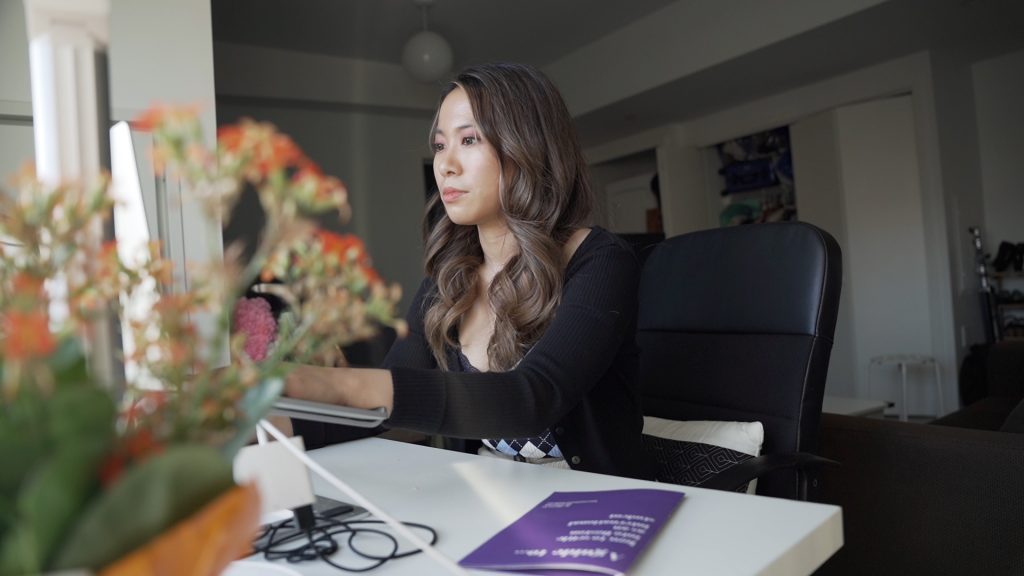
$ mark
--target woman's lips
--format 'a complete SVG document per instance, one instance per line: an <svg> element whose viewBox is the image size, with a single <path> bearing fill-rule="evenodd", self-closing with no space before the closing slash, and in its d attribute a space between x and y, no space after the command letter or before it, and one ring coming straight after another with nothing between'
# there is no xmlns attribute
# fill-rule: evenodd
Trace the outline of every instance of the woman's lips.
<svg viewBox="0 0 1024 576"><path fill-rule="evenodd" d="M455 200L466 193L466 191L460 190L455 188L447 187L442 190L442 200L447 203Z"/></svg>

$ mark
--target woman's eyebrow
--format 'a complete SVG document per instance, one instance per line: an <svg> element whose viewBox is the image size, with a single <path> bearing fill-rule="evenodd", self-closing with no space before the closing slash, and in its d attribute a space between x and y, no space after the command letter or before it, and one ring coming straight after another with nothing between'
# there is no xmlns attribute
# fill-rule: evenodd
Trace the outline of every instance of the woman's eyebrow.
<svg viewBox="0 0 1024 576"><path fill-rule="evenodd" d="M467 129L475 129L477 125L473 124L464 124L456 127L454 130L456 132L460 132ZM444 135L444 131L440 128L436 128L433 133L433 135Z"/></svg>

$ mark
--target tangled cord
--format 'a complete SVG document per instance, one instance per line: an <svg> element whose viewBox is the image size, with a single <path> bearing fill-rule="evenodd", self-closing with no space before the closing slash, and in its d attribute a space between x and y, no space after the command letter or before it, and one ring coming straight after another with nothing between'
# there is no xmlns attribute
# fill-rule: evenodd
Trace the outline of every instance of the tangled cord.
<svg viewBox="0 0 1024 576"><path fill-rule="evenodd" d="M254 552L263 554L265 559L269 561L284 559L292 563L320 560L340 570L348 572L364 572L375 569L390 560L398 559L420 553L419 549L400 551L400 546L394 535L382 530L366 526L384 525L381 520L360 520L338 521L317 514L313 527L301 529L293 518L270 525L257 537ZM368 566L353 567L340 564L329 558L340 549L336 539L347 534L347 548L360 557L372 562ZM390 552L384 555L369 553L356 545L357 539L361 536L376 536L375 542L390 542ZM405 526L425 531L430 535L429 545L437 543L437 532L429 526L410 522L402 522Z"/></svg>

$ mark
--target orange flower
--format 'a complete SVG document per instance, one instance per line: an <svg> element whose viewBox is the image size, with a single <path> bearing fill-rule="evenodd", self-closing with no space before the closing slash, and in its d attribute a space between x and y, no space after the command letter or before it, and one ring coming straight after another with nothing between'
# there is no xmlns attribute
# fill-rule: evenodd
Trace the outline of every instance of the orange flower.
<svg viewBox="0 0 1024 576"><path fill-rule="evenodd" d="M282 134L276 134L272 140L272 146L273 157L284 166L290 166L297 165L303 160L304 156L301 150L290 137Z"/></svg>
<svg viewBox="0 0 1024 576"><path fill-rule="evenodd" d="M357 236L349 234L338 234L323 230L316 230L316 236L320 243L325 254L336 254L343 262L348 259L350 250L355 250L357 258L365 253L365 247L362 241Z"/></svg>
<svg viewBox="0 0 1024 576"><path fill-rule="evenodd" d="M152 106L137 117L132 123L136 128L145 131L152 131L158 127L171 124L175 121L181 122L182 120L191 121L198 117L200 105L178 106L170 106L158 103Z"/></svg>
<svg viewBox="0 0 1024 576"><path fill-rule="evenodd" d="M134 427L146 414L155 412L161 408L167 401L166 391L158 390L144 392L139 398L134 399L125 411L123 415L125 425L129 428Z"/></svg>
<svg viewBox="0 0 1024 576"><path fill-rule="evenodd" d="M243 129L238 125L228 125L218 128L217 135L218 144L225 150L229 152L235 153L240 150L245 139Z"/></svg>
<svg viewBox="0 0 1024 576"><path fill-rule="evenodd" d="M168 356L165 360L171 365L181 365L186 363L190 357L190 348L182 342L170 342L166 344L166 351Z"/></svg>
<svg viewBox="0 0 1024 576"><path fill-rule="evenodd" d="M35 298L42 297L44 280L25 273L18 273L12 280L14 294L20 296L27 296Z"/></svg>
<svg viewBox="0 0 1024 576"><path fill-rule="evenodd" d="M336 178L331 177L321 178L320 185L317 190L317 201L324 202L334 201L340 204L347 200L347 189L343 183Z"/></svg>
<svg viewBox="0 0 1024 576"><path fill-rule="evenodd" d="M45 309L37 309L26 312L11 310L6 313L3 318L3 332L6 336L3 343L3 356L8 359L21 360L46 357L56 349L56 341L49 329L49 319Z"/></svg>
<svg viewBox="0 0 1024 576"><path fill-rule="evenodd" d="M105 458L100 467L98 472L101 485L107 487L113 484L120 476L124 469L125 465L125 459L121 454L114 453Z"/></svg>
<svg viewBox="0 0 1024 576"><path fill-rule="evenodd" d="M167 106L160 104L155 104L140 115L132 122L137 129L145 131L152 131L155 127L164 123L167 116L170 110Z"/></svg>
<svg viewBox="0 0 1024 576"><path fill-rule="evenodd" d="M316 230L316 236L321 244L324 254L336 254L342 264L353 260L369 283L378 283L381 279L379 275L372 267L369 255L362 240L355 235L347 234L337 234L322 230Z"/></svg>
<svg viewBox="0 0 1024 576"><path fill-rule="evenodd" d="M257 168L261 175L265 176L289 166L301 164L304 158L301 151L295 144L290 137L280 134L273 134L269 144L261 147L259 155L256 160Z"/></svg>
<svg viewBox="0 0 1024 576"><path fill-rule="evenodd" d="M106 488L114 483L123 472L127 464L144 459L151 455L157 454L163 451L164 446L157 441L150 430L139 430L122 440L120 445L104 460L100 467L99 474L101 484Z"/></svg>
<svg viewBox="0 0 1024 576"><path fill-rule="evenodd" d="M301 165L297 171L292 175L292 183L299 183L308 179L318 183L323 176L322 172L318 165L311 161L307 161Z"/></svg>
<svg viewBox="0 0 1024 576"><path fill-rule="evenodd" d="M141 430L125 439L123 446L124 451L131 459L141 459L149 455L161 452L164 447L156 441L151 431L147 430Z"/></svg>
<svg viewBox="0 0 1024 576"><path fill-rule="evenodd" d="M99 280L103 282L108 282L116 277L119 271L120 261L118 257L116 241L111 240L103 243L97 258L97 265L96 272Z"/></svg>
<svg viewBox="0 0 1024 576"><path fill-rule="evenodd" d="M368 265L361 265L360 269L367 281L371 284L376 284L382 282L382 280L378 273L373 268Z"/></svg>

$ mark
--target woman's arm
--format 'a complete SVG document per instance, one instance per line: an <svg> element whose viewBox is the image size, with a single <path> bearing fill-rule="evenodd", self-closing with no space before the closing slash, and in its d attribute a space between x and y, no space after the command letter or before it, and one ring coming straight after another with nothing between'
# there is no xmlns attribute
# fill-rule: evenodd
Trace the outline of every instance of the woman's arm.
<svg viewBox="0 0 1024 576"><path fill-rule="evenodd" d="M549 328L514 370L504 372L467 373L438 371L422 336L422 315L419 310L423 296L423 285L410 310L410 342L397 342L388 356L390 370L298 366L287 378L286 393L291 396L364 408L386 407L391 415L389 426L433 434L466 437L528 436L538 434L564 416L601 380L616 360L624 341L635 327L639 270L635 257L626 247L616 244L605 246L587 255L565 286L562 301Z"/></svg>
<svg viewBox="0 0 1024 576"><path fill-rule="evenodd" d="M391 372L385 369L364 369L325 367L295 364L289 367L285 390L287 396L309 400L363 408L385 407L390 415L393 407L393 388ZM406 317L409 333L396 339L383 362L385 368L396 366L424 368L435 368L436 364L424 337L422 308L424 299L430 291L432 284L428 279L423 279L409 307Z"/></svg>
<svg viewBox="0 0 1024 576"><path fill-rule="evenodd" d="M628 345L628 339L634 338L639 267L632 252L620 243L607 242L589 251L575 264L564 289L562 301L549 328L514 370L505 372L467 373L392 367L393 411L388 425L433 434L477 438L535 435L552 426L578 405L611 370L620 369L624 372L609 380L633 386L635 361L623 357L636 354L635 346Z"/></svg>
<svg viewBox="0 0 1024 576"><path fill-rule="evenodd" d="M393 407L393 398L394 388L390 371L382 369L328 367L296 364L291 366L286 378L285 389L286 396L313 401L370 409L383 407L391 414Z"/></svg>

